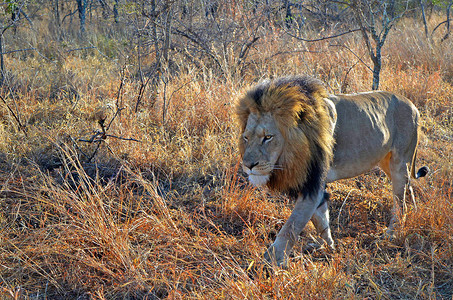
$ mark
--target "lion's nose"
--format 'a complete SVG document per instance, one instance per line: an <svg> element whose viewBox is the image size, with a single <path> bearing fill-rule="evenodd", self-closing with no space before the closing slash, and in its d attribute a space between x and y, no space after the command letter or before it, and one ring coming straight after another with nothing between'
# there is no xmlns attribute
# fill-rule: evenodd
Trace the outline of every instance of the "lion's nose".
<svg viewBox="0 0 453 300"><path fill-rule="evenodd" d="M260 163L256 162L254 162L252 163L247 164L249 163L244 164L247 166L245 167L247 167L251 170Z"/></svg>

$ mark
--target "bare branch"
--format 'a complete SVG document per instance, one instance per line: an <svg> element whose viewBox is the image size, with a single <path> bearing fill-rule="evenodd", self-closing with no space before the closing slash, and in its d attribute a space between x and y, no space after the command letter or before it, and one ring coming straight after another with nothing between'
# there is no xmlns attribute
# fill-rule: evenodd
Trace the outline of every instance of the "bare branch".
<svg viewBox="0 0 453 300"><path fill-rule="evenodd" d="M251 46L261 37L254 37L251 41L243 45L240 52L239 57L239 59L243 59L246 55Z"/></svg>
<svg viewBox="0 0 453 300"><path fill-rule="evenodd" d="M26 49L22 49L12 50L4 52L1 52L0 55L13 53L18 52L33 51L37 49L35 48L28 48Z"/></svg>
<svg viewBox="0 0 453 300"><path fill-rule="evenodd" d="M122 108L117 108L117 109L114 115L108 125L106 129L105 128L105 132L109 130L111 125L115 119L119 114L121 111L125 109L124 107Z"/></svg>
<svg viewBox="0 0 453 300"><path fill-rule="evenodd" d="M90 47L85 47L73 49L70 49L65 52L69 52L68 53L70 52L82 50L93 49L97 47L94 46L88 46Z"/></svg>
<svg viewBox="0 0 453 300"><path fill-rule="evenodd" d="M314 51L303 49L296 50L298 49L295 50L287 51L280 51L273 54L265 58L264 60L267 61L277 56L281 55L297 53L323 53L327 51Z"/></svg>
<svg viewBox="0 0 453 300"><path fill-rule="evenodd" d="M126 64L121 70L120 72L121 76L120 86L119 86L117 94L116 101L115 105L117 109L120 107L121 107L122 94L121 92L124 85L125 74Z"/></svg>
<svg viewBox="0 0 453 300"><path fill-rule="evenodd" d="M62 18L61 23L63 23L67 17L69 17L77 13L78 11L78 9L75 9L75 10L69 13Z"/></svg>
<svg viewBox="0 0 453 300"><path fill-rule="evenodd" d="M7 108L10 112L18 124L19 129L23 131L26 136L27 136L26 128L25 125L23 125L18 114L16 114L13 110L8 104L4 97L0 95L0 99L3 101ZM16 106L16 111L17 109L17 104Z"/></svg>
<svg viewBox="0 0 453 300"><path fill-rule="evenodd" d="M186 27L185 29L187 30L183 31L182 31L176 28L173 28L173 31L177 34L188 39L197 45L200 46L203 51L211 57L214 61L220 68L221 69L223 69L222 65L219 60L218 58L203 42L199 40L199 38L194 35L188 34L190 33L190 29Z"/></svg>
<svg viewBox="0 0 453 300"><path fill-rule="evenodd" d="M69 137L71 140L73 144L77 151L79 151L84 157L88 159L90 157L85 153L84 153L77 144L73 137L69 135Z"/></svg>
<svg viewBox="0 0 453 300"><path fill-rule="evenodd" d="M330 36L320 38L316 39L307 39L299 37L288 32L286 33L292 37L305 42L316 42L331 39L335 38L361 30L361 28L356 28L358 29L351 29L345 32L338 34Z"/></svg>
<svg viewBox="0 0 453 300"><path fill-rule="evenodd" d="M146 81L141 80L141 82L139 90L139 95L138 93L135 109L136 114L138 112L138 108L140 104L144 94L146 88L149 83L149 81L153 78L150 76L148 76L146 80Z"/></svg>
<svg viewBox="0 0 453 300"><path fill-rule="evenodd" d="M448 20L444 20L446 21L441 22L432 30L431 37L432 37L437 29L444 24L447 23Z"/></svg>
<svg viewBox="0 0 453 300"><path fill-rule="evenodd" d="M132 141L139 142L141 143L142 141L132 138L126 138L118 136L110 135L111 134L107 134L104 136L114 138L126 141ZM96 142L95 140L94 142Z"/></svg>
<svg viewBox="0 0 453 300"><path fill-rule="evenodd" d="M342 47L346 49L352 53L358 60L360 62L369 70L372 72L373 72L373 69L365 63L361 57L360 57L353 51L347 46L342 44L332 44L328 46L337 47Z"/></svg>
<svg viewBox="0 0 453 300"><path fill-rule="evenodd" d="M103 134L102 132L98 131L96 131L94 135L89 139L79 139L80 142L86 142L91 143L95 142L95 140L95 138ZM98 140L96 140L96 141L100 141Z"/></svg>
<svg viewBox="0 0 453 300"><path fill-rule="evenodd" d="M26 13L25 13L21 7L18 8L19 12L20 13L24 16L31 26L32 24L33 26L33 23ZM23 3L22 7L24 5Z"/></svg>
<svg viewBox="0 0 453 300"><path fill-rule="evenodd" d="M141 143L141 141L133 138L125 138L113 135L107 134L105 133L105 129L103 125L103 123L99 122L102 128L102 132L100 131L96 131L94 135L89 139L79 139L80 142L95 143L97 144L95 149L91 155L92 156L89 156L80 150L80 149L75 142L76 141L73 141L77 148L87 159L87 163L91 162L92 160L96 155L100 148L101 143L106 141L106 137L114 138L126 141L130 141L139 142ZM109 150L109 151L113 153L111 149L109 148L107 144L106 144Z"/></svg>
<svg viewBox="0 0 453 300"><path fill-rule="evenodd" d="M446 24L446 33L443 38L439 41L441 42L445 41L450 35L450 12L453 5L453 1L452 0L448 6L447 5L446 14L447 18L445 21L441 22L433 29L431 34L431 38L433 38L435 31L439 28L444 24Z"/></svg>

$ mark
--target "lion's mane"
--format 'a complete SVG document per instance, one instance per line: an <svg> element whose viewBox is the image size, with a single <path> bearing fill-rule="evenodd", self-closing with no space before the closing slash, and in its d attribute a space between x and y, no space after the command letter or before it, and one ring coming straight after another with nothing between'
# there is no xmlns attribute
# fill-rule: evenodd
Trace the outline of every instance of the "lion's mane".
<svg viewBox="0 0 453 300"><path fill-rule="evenodd" d="M292 76L277 79L273 81L267 80L252 88L244 97L239 100L236 110L240 125L241 134L244 132L248 118L251 113L258 115L269 113L273 116L280 131L284 138L284 149L277 163L280 168L274 170L267 185L270 189L285 192L289 195L295 197L301 193L305 196L318 192L332 160L333 140L328 110L323 98L327 97L327 91L319 80L306 76ZM239 153L243 156L245 149L243 138L239 138Z"/></svg>

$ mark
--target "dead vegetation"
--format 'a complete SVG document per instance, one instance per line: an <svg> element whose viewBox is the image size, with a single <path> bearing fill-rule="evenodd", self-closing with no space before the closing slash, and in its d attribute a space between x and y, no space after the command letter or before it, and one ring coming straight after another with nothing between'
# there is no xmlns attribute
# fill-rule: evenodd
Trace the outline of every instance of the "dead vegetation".
<svg viewBox="0 0 453 300"><path fill-rule="evenodd" d="M237 62L233 47L220 55L216 46L209 49L211 61L196 57L174 56L174 63L179 66L171 80L152 82L142 91L143 84L132 67L123 65L93 50L59 52L56 64L37 55L15 56L5 61L8 72L0 92L5 101L0 106L0 298L51 299L139 299L224 299L369 299L451 299L453 292L453 117L453 72L451 39L429 45L423 36L423 25L408 17L396 25L383 48L384 63L381 76L381 89L400 93L410 98L421 111L423 137L419 149L417 166L428 165L432 171L428 178L413 182L418 206L411 207L404 225L393 242L380 237L389 219L392 199L389 181L377 168L360 177L329 184L332 230L338 248L334 253L322 250L304 254L303 246L312 241L315 231L308 225L287 270L263 270L262 255L290 213L293 203L283 196L252 188L242 177L236 146L235 101L250 84L265 77L306 73L322 79L332 93L366 91L371 85L373 74L366 65L366 53L359 34L313 43L294 40L276 27L255 39L246 39L243 58ZM432 19L432 28L441 20ZM60 51L60 45L48 43ZM140 64L148 64L144 55Z"/></svg>

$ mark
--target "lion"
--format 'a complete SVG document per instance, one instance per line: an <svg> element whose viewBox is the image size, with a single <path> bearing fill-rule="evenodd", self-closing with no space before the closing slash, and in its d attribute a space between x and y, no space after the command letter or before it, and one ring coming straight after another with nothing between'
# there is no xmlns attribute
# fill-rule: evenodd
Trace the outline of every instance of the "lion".
<svg viewBox="0 0 453 300"><path fill-rule="evenodd" d="M389 92L379 91L347 95L328 95L321 81L308 76L290 76L261 82L249 91L239 101L236 107L236 112L240 126L239 151L242 158L242 167L250 182L257 187L266 186L271 190L285 193L295 201L294 209L272 244L263 255L267 261L279 265L286 265L289 254L299 235L310 219L328 247L335 249L329 225L329 212L327 202L326 184L338 180L357 176L376 166L380 166L392 181L394 204L387 234L392 236L396 225L404 218L406 192L415 204L409 177L418 178L425 176L430 170L426 167L422 167L415 173L416 150L419 138L419 111L407 98Z"/></svg>

